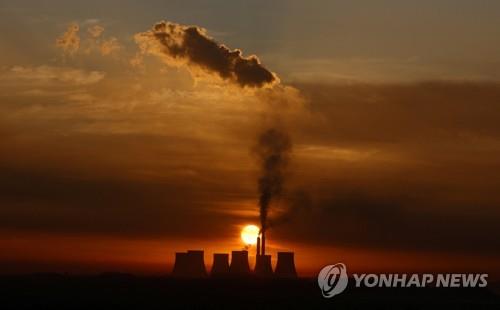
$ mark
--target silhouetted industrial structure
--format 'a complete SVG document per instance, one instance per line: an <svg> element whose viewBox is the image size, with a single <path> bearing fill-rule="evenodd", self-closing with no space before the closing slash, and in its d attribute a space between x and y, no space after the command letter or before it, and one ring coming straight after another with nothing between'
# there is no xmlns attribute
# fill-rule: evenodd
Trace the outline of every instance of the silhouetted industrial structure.
<svg viewBox="0 0 500 310"><path fill-rule="evenodd" d="M254 271L254 274L259 277L272 277L273 275L273 271L271 263L271 255L257 255L256 258L256 263Z"/></svg>
<svg viewBox="0 0 500 310"><path fill-rule="evenodd" d="M294 262L294 253L292 252L278 252L278 259L276 267L275 272L276 277L283 278L295 278L298 276L297 275Z"/></svg>
<svg viewBox="0 0 500 310"><path fill-rule="evenodd" d="M265 231L262 227L261 230L261 248L260 253L261 255L265 255L266 253L266 247L265 249L266 242Z"/></svg>
<svg viewBox="0 0 500 310"><path fill-rule="evenodd" d="M172 273L172 276L176 277L185 278L199 278L206 277L207 275L204 262L204 250L190 250L185 253L176 253L176 259Z"/></svg>
<svg viewBox="0 0 500 310"><path fill-rule="evenodd" d="M250 271L248 259L248 251L244 250L242 251L232 251L232 254L230 268L230 275L235 277L248 276L250 273Z"/></svg>
<svg viewBox="0 0 500 310"><path fill-rule="evenodd" d="M294 261L294 252L278 252L276 268L273 273L271 259L271 255L265 255L265 235L262 229L257 238L256 247L256 256L255 267L252 274L249 266L248 255L248 250L232 251L230 264L229 261L229 255L225 253L215 253L213 256L213 262L210 275L215 278L230 277L246 277L252 275L257 277L268 278L272 277L283 278L297 278L297 274ZM188 278L201 278L207 276L204 261L204 252L201 250L190 250L185 253L176 253L175 258L175 262L172 274L173 277Z"/></svg>
<svg viewBox="0 0 500 310"><path fill-rule="evenodd" d="M258 237L257 236L256 249L256 255L258 258L261 254L261 242L260 233Z"/></svg>
<svg viewBox="0 0 500 310"><path fill-rule="evenodd" d="M225 253L215 253L213 256L213 263L211 271L211 276L220 278L228 276L230 268L229 267L229 255Z"/></svg>
<svg viewBox="0 0 500 310"><path fill-rule="evenodd" d="M175 253L175 261L172 273L172 276L177 277L185 277L188 273L188 254L184 252L179 252Z"/></svg>

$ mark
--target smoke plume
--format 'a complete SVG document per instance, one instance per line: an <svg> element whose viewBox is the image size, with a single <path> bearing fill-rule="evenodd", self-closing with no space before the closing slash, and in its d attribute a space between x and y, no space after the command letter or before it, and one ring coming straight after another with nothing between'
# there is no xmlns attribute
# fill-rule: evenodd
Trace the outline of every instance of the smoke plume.
<svg viewBox="0 0 500 310"><path fill-rule="evenodd" d="M312 203L310 195L306 192L304 190L298 189L284 197L286 201L285 205L285 209L280 211L282 212L279 215L267 220L266 229L287 223L300 216L306 214L311 211L312 207Z"/></svg>
<svg viewBox="0 0 500 310"><path fill-rule="evenodd" d="M151 30L136 34L134 38L140 49L140 55L149 54L155 55L160 57L167 63L171 65L178 66L187 65L191 70L201 69L203 72L216 75L224 80L232 82L242 87L246 87L259 88L277 83L278 79L276 75L264 67L256 56L252 55L244 58L241 51L237 49L231 50L224 45L217 42L212 38L208 36L205 29L195 26L187 26L163 21L156 24Z"/></svg>
<svg viewBox="0 0 500 310"><path fill-rule="evenodd" d="M290 138L285 132L275 128L272 128L265 131L259 136L257 144L254 149L261 166L261 175L258 182L260 215L261 227L262 231L265 231L268 225L268 214L269 208L273 200L280 197L283 191L283 185L285 177L285 169L288 163L292 148L292 144Z"/></svg>
<svg viewBox="0 0 500 310"><path fill-rule="evenodd" d="M232 50L208 36L205 29L195 26L189 26L163 21L154 25L152 29L135 35L134 38L139 47L140 52L130 62L135 65L141 64L143 55L153 55L158 57L168 65L175 66L186 66L193 73L201 72L205 74L214 75L224 80L235 84L241 87L262 88L279 83L278 77L262 65L256 56L243 57L241 51L237 49ZM258 181L260 218L262 233L271 224L268 220L269 209L273 201L282 195L285 176L285 170L288 163L292 148L291 140L285 131L277 128L274 123L260 134L253 150L257 157L261 168L261 174ZM287 212L279 218L277 222L286 222L299 208L292 202ZM274 109L273 114L279 114L281 107L277 105L269 105L269 109ZM273 89L277 95L282 96L275 86Z"/></svg>

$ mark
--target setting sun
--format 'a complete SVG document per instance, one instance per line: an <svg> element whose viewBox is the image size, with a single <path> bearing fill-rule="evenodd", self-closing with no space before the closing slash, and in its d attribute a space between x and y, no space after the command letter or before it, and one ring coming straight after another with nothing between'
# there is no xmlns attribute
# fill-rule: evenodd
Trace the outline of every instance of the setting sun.
<svg viewBox="0 0 500 310"><path fill-rule="evenodd" d="M241 234L241 238L245 244L248 244L253 245L257 243L257 238L259 234L259 229L257 226L253 225L247 225L242 229Z"/></svg>

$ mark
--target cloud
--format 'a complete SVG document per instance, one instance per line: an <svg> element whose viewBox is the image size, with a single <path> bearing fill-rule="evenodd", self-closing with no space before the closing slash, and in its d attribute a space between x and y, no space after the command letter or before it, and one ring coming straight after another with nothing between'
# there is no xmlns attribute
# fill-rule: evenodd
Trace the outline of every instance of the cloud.
<svg viewBox="0 0 500 310"><path fill-rule="evenodd" d="M309 109L291 109L295 115L287 120L296 152L290 163L290 175L282 201L271 216L273 225L272 241L347 247L451 252L458 251L489 255L498 255L498 197L500 158L500 129L497 110L500 99L500 85L492 83L460 83L440 82L372 85L358 83L326 84L312 83L247 92L236 92L226 85L201 82L193 86L186 71L166 69L169 74L148 71L143 75L118 71L109 73L113 77L94 87L82 87L100 82L105 77L103 72L51 66L16 66L0 75L1 81L17 81L14 90L2 82L2 101L0 117L0 166L5 173L0 176L0 204L12 207L1 210L1 226L14 230L69 233L120 234L136 236L167 235L177 238L192 236L203 238L205 229L190 227L204 224L218 237L232 234L229 223L258 221L258 216L249 212L227 212L229 206L235 210L257 210L255 184L256 166L248 152L264 110L269 113L269 104L284 107L303 95ZM248 84L234 64L248 58L215 42L200 28L160 22L153 30L135 36L143 55L152 54L175 66L187 66L193 74L203 72L241 86L258 87L278 83L250 75ZM30 96L18 96L20 87L25 87ZM107 42L100 34L99 43ZM69 89L85 91L67 93Z"/></svg>
<svg viewBox="0 0 500 310"><path fill-rule="evenodd" d="M306 98L311 115L294 124L293 129L297 149L294 173L300 176L294 181L310 193L313 201L312 212L305 214L291 225L277 227L273 234L277 238L301 240L325 245L397 250L409 250L498 255L500 246L496 223L500 218L497 206L500 202L496 189L500 184L500 178L495 172L500 166L500 129L497 103L500 99L500 85L496 83L477 82L473 83L447 82L429 82L393 84L296 84Z"/></svg>
<svg viewBox="0 0 500 310"><path fill-rule="evenodd" d="M103 37L104 27L96 23L99 21L97 20L90 22L91 26L87 28L86 37L81 38L79 33L80 27L76 22L69 25L65 33L60 36L56 41L56 46L61 49L65 55L73 56L79 53L88 54L96 52L103 56L107 56L112 55L122 48L122 46L116 37L111 37L107 38ZM88 22L84 22L82 25L89 24Z"/></svg>
<svg viewBox="0 0 500 310"><path fill-rule="evenodd" d="M69 55L73 55L79 51L80 45L79 29L80 29L79 25L75 23L71 23L68 27L66 31L63 35L56 39L56 46L61 49L62 49L63 53Z"/></svg>
<svg viewBox="0 0 500 310"><path fill-rule="evenodd" d="M66 67L58 67L44 65L33 67L25 66L15 66L0 76L1 79L15 80L19 80L45 82L53 82L78 85L85 85L94 84L100 81L104 78L105 74L104 72L96 71L86 71L84 70Z"/></svg>
<svg viewBox="0 0 500 310"><path fill-rule="evenodd" d="M101 21L99 19L95 18L91 18L84 20L82 23L82 25L92 25L97 24Z"/></svg>
<svg viewBox="0 0 500 310"><path fill-rule="evenodd" d="M255 180L258 171L247 149L253 142L259 111L255 108L260 100L229 92L223 87L156 90L148 81L157 81L161 75L139 78L144 88L135 94L132 86L138 77L128 80L108 79L106 88L89 93L93 96L91 105L68 105L67 93L58 104L43 104L58 101L54 98L30 97L26 102L39 104L31 110L17 111L23 99L17 98L17 105L1 106L1 125L0 166L4 172L0 177L0 204L13 207L4 209L1 218L3 227L21 227L27 231L101 233L113 233L140 236L168 234L173 237L204 236L203 229L191 229L171 219L210 226L218 237L232 233L228 223L258 220L258 215L226 212L229 204L234 210L257 210ZM500 159L500 128L496 111L500 96L500 86L496 84L472 83L422 83L389 85L296 85L308 100L310 113L290 124L297 152L290 162L290 173L284 198L271 218L276 226L272 233L272 241L349 247L453 252L459 251L490 255L498 254L498 196ZM201 214L210 218L210 222L198 220ZM302 189L307 195L295 193L294 189ZM158 86L166 87L164 80Z"/></svg>
<svg viewBox="0 0 500 310"><path fill-rule="evenodd" d="M103 27L99 25L94 25L92 26L87 28L87 32L94 38L97 38L101 36L101 35L104 31L104 27Z"/></svg>
<svg viewBox="0 0 500 310"><path fill-rule="evenodd" d="M113 37L112 37L101 42L99 47L101 55L105 56L108 55L112 54L117 51L121 49L122 47L119 42L117 38Z"/></svg>
<svg viewBox="0 0 500 310"><path fill-rule="evenodd" d="M164 21L156 24L151 30L136 34L134 38L140 49L140 55L150 54L157 56L171 66L188 66L191 71L200 70L207 74L212 74L243 87L254 87L258 88L278 83L278 79L276 75L264 67L256 56L243 57L239 49L232 50L208 36L205 29L195 26L187 26ZM133 63L138 63L136 58Z"/></svg>

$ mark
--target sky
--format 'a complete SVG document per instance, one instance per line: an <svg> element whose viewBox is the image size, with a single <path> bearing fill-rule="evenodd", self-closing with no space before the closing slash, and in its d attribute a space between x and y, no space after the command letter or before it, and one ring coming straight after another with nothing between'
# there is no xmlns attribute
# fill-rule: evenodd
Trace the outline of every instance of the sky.
<svg viewBox="0 0 500 310"><path fill-rule="evenodd" d="M0 155L0 272L89 272L118 271L142 273L168 273L176 252L204 248L207 265L211 264L211 253L244 248L239 236L242 226L259 223L259 178L263 173L255 150L261 133L276 127L290 138L291 148L283 174L283 190L270 207L269 252L294 251L299 274L312 276L325 264L342 261L355 270L433 270L484 271L500 276L499 204L500 124L500 3L495 1L181 1L1 1L0 10ZM171 47L188 34L189 40L182 50Z"/></svg>

